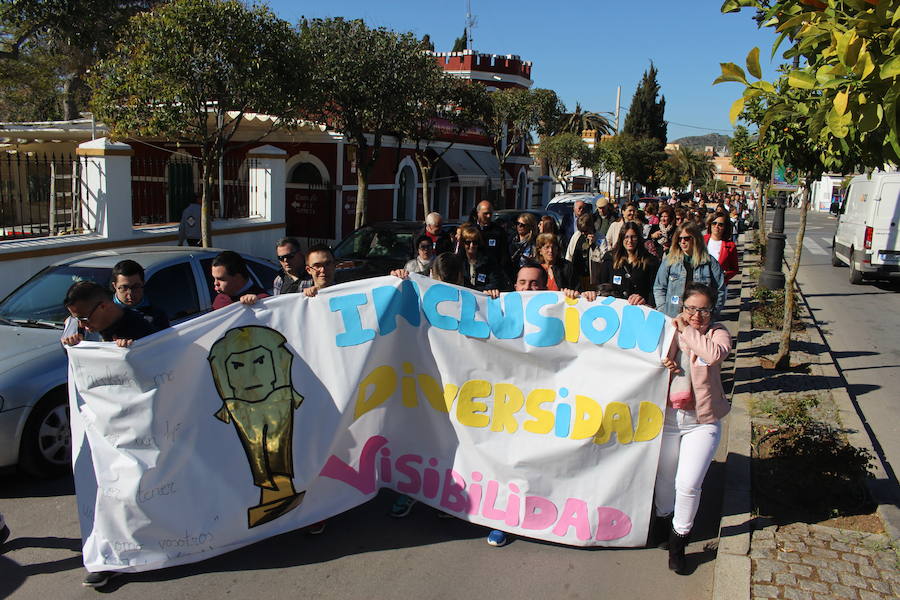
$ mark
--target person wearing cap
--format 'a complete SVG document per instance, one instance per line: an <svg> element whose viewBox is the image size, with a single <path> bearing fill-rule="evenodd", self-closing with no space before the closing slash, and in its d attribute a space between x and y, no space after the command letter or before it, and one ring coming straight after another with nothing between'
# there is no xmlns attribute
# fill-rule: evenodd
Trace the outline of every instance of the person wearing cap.
<svg viewBox="0 0 900 600"><path fill-rule="evenodd" d="M596 204L596 211L594 214L594 225L596 233L599 238L605 238L609 229L609 228L613 221L611 214L609 199L602 197L597 199Z"/></svg>

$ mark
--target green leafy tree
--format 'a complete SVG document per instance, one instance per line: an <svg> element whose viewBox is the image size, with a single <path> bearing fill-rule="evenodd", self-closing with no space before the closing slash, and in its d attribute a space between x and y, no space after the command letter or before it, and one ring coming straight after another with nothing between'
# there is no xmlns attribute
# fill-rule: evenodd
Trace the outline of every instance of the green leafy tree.
<svg viewBox="0 0 900 600"><path fill-rule="evenodd" d="M535 155L548 162L551 175L557 183L561 184L565 192L569 190L569 177L576 166L589 167L593 161L592 150L583 140L580 134L570 133L561 133L556 135L543 137Z"/></svg>
<svg viewBox="0 0 900 600"><path fill-rule="evenodd" d="M465 28L462 35L454 40L454 43L451 50L453 52L461 52L467 49L467 31Z"/></svg>
<svg viewBox="0 0 900 600"><path fill-rule="evenodd" d="M732 164L743 173L747 174L756 179L758 183L758 188L757 219L759 223L759 228L757 235L759 245L765 247L766 243L766 198L768 183L771 176L772 164L768 158L764 148L760 147L757 137L751 137L747 128L743 126L736 126L731 144L732 152ZM748 106L745 110L745 120L752 123L754 116L747 111L752 107Z"/></svg>
<svg viewBox="0 0 900 600"><path fill-rule="evenodd" d="M711 160L703 153L686 146L680 146L676 151L669 156L666 162L670 162L674 164L677 170L682 176L684 180L683 188L689 183L698 186L702 185L714 177L715 172L715 168Z"/></svg>
<svg viewBox="0 0 900 600"><path fill-rule="evenodd" d="M398 33L382 28L369 28L363 21L334 18L301 22L301 41L305 54L315 58L315 67L310 73L310 88L305 104L309 113L345 135L354 148L358 186L355 223L358 228L367 221L369 175L381 152L385 136L411 130L410 120L420 116L417 99L424 76L438 68L431 54L422 52L420 40L410 33Z"/></svg>
<svg viewBox="0 0 900 600"><path fill-rule="evenodd" d="M734 12L746 7L756 9L762 26L774 28L779 36L772 49L773 56L786 41L785 59L794 59L795 66L780 74L778 81L783 80L792 88L809 92L808 100L803 103L810 117L808 134L823 150L822 160L827 169L839 170L843 156L850 152L858 156L861 166L879 167L887 163L900 163L900 124L898 110L900 91L900 39L897 25L900 20L900 6L894 1L869 2L863 0L781 1L729 0L722 5L722 12ZM758 48L752 48L746 59L747 71L733 63L721 63L722 75L716 80L738 82L745 86L743 95L733 103L731 113L734 121L748 100L760 96L771 98L777 94L778 83L762 79ZM771 101L759 127L763 130L788 111L782 103Z"/></svg>
<svg viewBox="0 0 900 600"><path fill-rule="evenodd" d="M744 86L744 91L731 108L732 121L738 118L747 104L753 105L759 128L759 143L771 160L790 165L803 175L805 186L793 262L786 278L784 325L775 364L782 368L789 365L794 286L802 252L811 184L826 171L849 172L859 167L873 168L900 161L900 139L897 106L900 95L900 59L898 55L900 8L896 2L852 0L728 0L722 6L722 12L733 12L752 7L759 26L775 28L779 35L772 49L773 56L786 39L789 45L781 56L793 60L793 67L783 67L774 83L762 79L758 47L747 54L746 70L733 63L721 63L722 74L714 83L737 82ZM756 80L748 80L747 73Z"/></svg>
<svg viewBox="0 0 900 600"><path fill-rule="evenodd" d="M674 155L670 155L667 159L657 164L656 169L655 177L660 186L668 187L673 190L680 190L686 188L689 181L684 165L679 162Z"/></svg>
<svg viewBox="0 0 900 600"><path fill-rule="evenodd" d="M614 171L620 174L623 179L631 183L631 190L635 182L651 189L655 189L659 184L656 169L658 164L666 160L666 153L659 149L658 140L651 138L638 138L624 133L611 138L608 143L614 157Z"/></svg>
<svg viewBox="0 0 900 600"><path fill-rule="evenodd" d="M91 93L86 83L87 73L96 62L111 51L121 31L132 16L160 4L159 0L18 0L5 0L0 7L0 61L21 63L20 68L24 67L23 76L36 75L42 80L55 76L59 89L58 96L62 104L63 119L78 119L80 109L87 104ZM52 68L35 73L32 68L38 63L48 67L48 60L52 62ZM21 86L30 87L32 82L26 78L13 81Z"/></svg>
<svg viewBox="0 0 900 600"><path fill-rule="evenodd" d="M518 151L519 147L531 139L532 131L541 136L549 134L564 108L554 91L545 89L535 89L509 88L490 93L488 110L482 115L481 124L485 133L489 138L500 167L501 185L501 202L505 202L506 180L505 166L510 156Z"/></svg>
<svg viewBox="0 0 900 600"><path fill-rule="evenodd" d="M415 159L421 172L423 197L423 210L426 215L432 211L431 173L436 165L453 144L452 136L461 134L464 130L476 126L487 109L488 103L487 93L483 85L447 74L434 62L434 69L422 69L420 82L415 86L415 95L409 98L409 118L405 119L400 134L414 143ZM451 141L438 146L431 142L450 134Z"/></svg>
<svg viewBox="0 0 900 600"><path fill-rule="evenodd" d="M665 97L659 95L660 86L657 80L657 70L651 62L650 68L644 74L634 94L622 131L627 134L636 138L646 138L656 140L659 151L664 148L667 137L667 123L664 118L665 108Z"/></svg>
<svg viewBox="0 0 900 600"><path fill-rule="evenodd" d="M58 60L40 49L29 50L17 60L0 60L0 121L43 121L62 119L61 105L61 97L60 76Z"/></svg>
<svg viewBox="0 0 900 600"><path fill-rule="evenodd" d="M294 124L299 117L298 108L304 93L305 60L296 30L264 7L247 8L236 0L175 0L147 13L140 14L132 19L122 40L108 58L98 63L91 78L94 94L92 105L96 113L108 126L113 137L157 136L198 145L200 149L202 188L202 239L204 246L211 246L211 200L217 162L229 141L236 135L248 113L263 113L273 117L268 131L262 137L277 128Z"/></svg>

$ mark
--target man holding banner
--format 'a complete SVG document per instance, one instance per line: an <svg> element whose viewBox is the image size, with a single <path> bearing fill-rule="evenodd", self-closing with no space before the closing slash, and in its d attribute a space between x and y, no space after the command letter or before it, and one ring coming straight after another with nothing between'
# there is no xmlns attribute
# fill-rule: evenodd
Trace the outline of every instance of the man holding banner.
<svg viewBox="0 0 900 600"><path fill-rule="evenodd" d="M520 273L522 291L494 297L414 274L404 281L390 276L329 286L331 251L310 249L307 266L313 271L319 301L301 302L289 295L269 299L261 310L254 306L227 307L178 325L173 331L124 350L101 344L82 344L69 350L73 453L85 565L93 571L136 572L199 561L278 534L312 525L366 502L385 486L450 514L497 531L577 546L641 547L646 541L669 375L661 365L675 330L661 313L612 298L594 302L540 289L540 269ZM280 334L283 353L252 333L257 327ZM222 364L217 374L210 369L210 355ZM163 423L180 425L177 434L160 428ZM244 337L239 345L222 342Z"/></svg>

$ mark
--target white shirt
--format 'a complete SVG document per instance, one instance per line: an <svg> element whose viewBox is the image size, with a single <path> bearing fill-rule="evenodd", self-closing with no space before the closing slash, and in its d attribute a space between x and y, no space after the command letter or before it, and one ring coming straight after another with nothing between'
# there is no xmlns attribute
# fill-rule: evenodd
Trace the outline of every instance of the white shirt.
<svg viewBox="0 0 900 600"><path fill-rule="evenodd" d="M719 259L721 249L723 240L714 240L711 236L707 243L707 248L710 255L711 256L718 261Z"/></svg>

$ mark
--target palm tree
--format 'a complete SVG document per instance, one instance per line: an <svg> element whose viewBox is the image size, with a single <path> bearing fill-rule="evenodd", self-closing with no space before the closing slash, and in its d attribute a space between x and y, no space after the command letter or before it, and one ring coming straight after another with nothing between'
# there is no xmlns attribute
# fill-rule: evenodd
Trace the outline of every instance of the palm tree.
<svg viewBox="0 0 900 600"><path fill-rule="evenodd" d="M613 133L614 129L612 124L608 118L598 113L583 110L580 103L576 103L574 112L562 114L554 132L555 134L564 133L574 133L580 136L584 130L595 130L600 135Z"/></svg>
<svg viewBox="0 0 900 600"><path fill-rule="evenodd" d="M714 177L715 171L715 167L712 161L704 154L685 146L680 146L671 157L674 164L686 175L688 180L696 185L701 185Z"/></svg>

